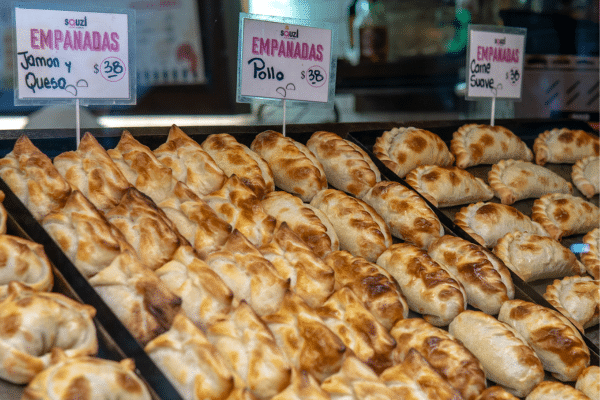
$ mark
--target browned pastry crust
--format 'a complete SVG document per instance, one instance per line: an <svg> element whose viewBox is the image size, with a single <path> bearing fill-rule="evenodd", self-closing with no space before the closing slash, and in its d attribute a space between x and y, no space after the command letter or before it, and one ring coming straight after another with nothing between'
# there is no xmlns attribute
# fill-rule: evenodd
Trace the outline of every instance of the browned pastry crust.
<svg viewBox="0 0 600 400"><path fill-rule="evenodd" d="M567 194L555 193L546 195L540 198L535 200L532 209L532 219L543 226L550 236L559 241L566 236L582 233L586 233L595 228L597 228L600 220L600 209L593 204L579 197Z"/></svg>
<svg viewBox="0 0 600 400"><path fill-rule="evenodd" d="M553 163L574 163L580 159L590 156L600 156L600 142L598 136L586 132L581 130L572 130L565 128L556 128L542 133L535 139L533 147L537 164L542 165L548 162Z"/></svg>
<svg viewBox="0 0 600 400"><path fill-rule="evenodd" d="M8 284L12 281L18 281L37 291L51 291L54 281L54 277L52 267L42 245L20 237L2 234L0 238L0 300L4 299L8 294Z"/></svg>
<svg viewBox="0 0 600 400"><path fill-rule="evenodd" d="M447 207L481 201L486 201L492 199L494 194L491 188L481 179L474 176L465 170L454 166L444 167L429 165L422 165L410 171L405 178L406 183L437 207Z"/></svg>
<svg viewBox="0 0 600 400"><path fill-rule="evenodd" d="M172 383L178 392L185 398L217 400L226 398L234 388L234 378L222 356L214 346L209 342L204 333L182 314L178 314L174 319L171 328L166 332L154 339L145 346L144 350Z"/></svg>
<svg viewBox="0 0 600 400"><path fill-rule="evenodd" d="M86 277L91 277L106 267L123 251L135 251L118 228L109 222L104 215L89 202L81 192L76 190L71 193L65 205L60 211L50 214L43 219L42 225L78 270Z"/></svg>
<svg viewBox="0 0 600 400"><path fill-rule="evenodd" d="M335 188L346 192L360 198L371 187L381 180L380 173L368 154L357 145L348 140L344 139L332 132L318 131L311 136L306 145L320 162L324 169L328 183Z"/></svg>
<svg viewBox="0 0 600 400"><path fill-rule="evenodd" d="M53 161L54 166L72 187L81 191L91 203L102 212L106 212L118 204L125 192L131 185L108 154L91 133L87 132L82 138L76 151L65 152L55 157Z"/></svg>
<svg viewBox="0 0 600 400"><path fill-rule="evenodd" d="M6 210L2 202L4 201L5 197L5 196L4 192L0 190L0 234L5 234L7 230L7 219L8 215Z"/></svg>
<svg viewBox="0 0 600 400"><path fill-rule="evenodd" d="M454 156L451 154L446 145L437 135L429 131L412 127L401 127L386 131L381 136L377 138L373 147L373 151L376 157L382 161L386 166L399 176L403 177L410 171L420 165L429 165L450 166L454 161Z"/></svg>
<svg viewBox="0 0 600 400"><path fill-rule="evenodd" d="M437 216L417 193L397 182L389 181L383 181L378 183L364 195L363 201L372 207L383 219L393 235L418 247L426 249L431 242L443 235L444 229Z"/></svg>
<svg viewBox="0 0 600 400"><path fill-rule="evenodd" d="M312 375L305 371L300 371L293 367L291 381L288 387L278 394L271 398L271 400L303 400L307 399L314 400L331 400L329 395L321 388L319 383Z"/></svg>
<svg viewBox="0 0 600 400"><path fill-rule="evenodd" d="M565 317L558 312L531 302L516 299L504 302L497 319L515 328L533 349L547 372L551 372L554 377L564 382L569 381L575 381L577 377L590 363L590 352L579 332Z"/></svg>
<svg viewBox="0 0 600 400"><path fill-rule="evenodd" d="M594 280L587 276L573 276L571 277L566 277L561 280L555 280L552 284L547 286L546 291L543 296L547 301L566 317L582 332L587 328L598 324L600 311L600 281Z"/></svg>
<svg viewBox="0 0 600 400"><path fill-rule="evenodd" d="M525 215L512 206L489 202L479 202L462 208L455 216L454 223L461 228L481 245L488 248L492 248L497 245L498 240L508 233L516 231L530 232L543 236L549 236L542 226Z"/></svg>
<svg viewBox="0 0 600 400"><path fill-rule="evenodd" d="M285 389L289 385L291 377L291 367L285 356L284 352L278 347L272 332L268 329L264 322L257 316L249 305L242 301L231 313L207 328L206 334L210 342L214 345L224 358L229 367L243 383L243 386L248 388L252 394L261 399L268 399ZM235 399L248 399L245 397L235 397Z"/></svg>
<svg viewBox="0 0 600 400"><path fill-rule="evenodd" d="M476 400L520 400L500 386L491 386L484 390L479 396L474 399Z"/></svg>
<svg viewBox="0 0 600 400"><path fill-rule="evenodd" d="M270 215L274 217L277 221L285 222L320 258L332 251L339 250L339 241L332 224L327 216L320 210L304 202L298 197L283 191L274 191L267 194L261 203L265 211Z"/></svg>
<svg viewBox="0 0 600 400"><path fill-rule="evenodd" d="M570 400L589 400L590 398L580 391L569 385L558 382L549 381L545 381L538 384L531 393L527 396L525 400L547 400L551 399Z"/></svg>
<svg viewBox="0 0 600 400"><path fill-rule="evenodd" d="M591 400L596 400L600 399L600 367L595 365L591 365L584 370L578 377L575 386L576 389L579 390L588 396Z"/></svg>
<svg viewBox="0 0 600 400"><path fill-rule="evenodd" d="M394 399L398 398L392 389L388 387L377 375L373 370L353 355L348 355L343 362L340 369L334 374L328 377L321 385L322 389L329 394L332 399Z"/></svg>
<svg viewBox="0 0 600 400"><path fill-rule="evenodd" d="M126 193L122 198L120 203L106 214L107 220L122 232L126 239L133 247L140 258L141 262L151 269L154 270L160 267L171 259L175 251L182 245L190 245L187 241L178 231L174 224L167 216L149 197L132 187Z"/></svg>
<svg viewBox="0 0 600 400"><path fill-rule="evenodd" d="M588 247L580 254L581 261L584 265L588 273L597 280L600 279L600 228L596 228L585 235L582 241Z"/></svg>
<svg viewBox="0 0 600 400"><path fill-rule="evenodd" d="M74 358L96 354L98 350L98 340L96 334L96 328L93 321L96 311L93 307L79 303L59 293L39 292L13 280L9 285L7 297L0 302L0 378L16 384L23 384L30 381L39 373L51 364L53 349L59 348L64 350L66 356Z"/></svg>
<svg viewBox="0 0 600 400"><path fill-rule="evenodd" d="M340 241L340 249L348 251L354 255L362 257L373 262L388 247L392 244L392 237L389 229L382 217L370 205L343 192L335 189L327 189L318 193L313 199L310 204L323 212L330 220Z"/></svg>
<svg viewBox="0 0 600 400"><path fill-rule="evenodd" d="M462 284L467 295L467 300L469 304L491 315L496 315L505 301L514 298L515 291L509 269L488 250L480 246L455 236L445 235L432 243L429 247L428 252L432 259L445 269Z"/></svg>
<svg viewBox="0 0 600 400"><path fill-rule="evenodd" d="M275 131L268 130L257 135L251 145L251 149L265 159L273 172L276 186L288 192L298 196L305 202L310 202L315 195L320 191L327 188L327 179L322 165L312 152L304 145Z"/></svg>
<svg viewBox="0 0 600 400"><path fill-rule="evenodd" d="M401 363L408 355L411 349L415 349L424 357L434 370L444 377L466 400L472 400L486 388L486 378L480 362L469 350L445 330L435 327L420 318L411 318L398 321L390 332L398 344L392 353L392 358L395 364Z"/></svg>
<svg viewBox="0 0 600 400"><path fill-rule="evenodd" d="M274 190L274 177L271 168L263 158L246 146L238 142L233 136L224 133L210 135L201 145L204 150L208 153L228 177L235 175L261 199L268 193Z"/></svg>
<svg viewBox="0 0 600 400"><path fill-rule="evenodd" d="M54 166L51 160L32 143L27 136L23 135L16 141L12 151L0 160L0 176L32 214L36 220L40 221L48 214L59 210L64 206L71 192L71 187Z"/></svg>
<svg viewBox="0 0 600 400"><path fill-rule="evenodd" d="M591 156L579 160L573 165L571 175L572 181L580 192L589 199L600 191L600 156Z"/></svg>
<svg viewBox="0 0 600 400"><path fill-rule="evenodd" d="M467 124L462 126L454 133L451 142L450 149L452 153L456 158L456 165L460 168L465 168L481 164L493 164L504 159L512 159L530 161L533 159L533 154L527 146L519 137L509 130L501 126L493 126L478 124Z"/></svg>
<svg viewBox="0 0 600 400"><path fill-rule="evenodd" d="M344 287L350 288L365 306L386 329L390 329L396 322L408 316L408 306L405 298L393 277L383 268L360 257L355 257L346 251L336 251L328 254L323 260L333 269L335 276L335 289L338 290Z"/></svg>
<svg viewBox="0 0 600 400"><path fill-rule="evenodd" d="M546 194L553 193L564 193L571 194L573 191L572 185L557 174L544 167L528 162L510 159L508 160L503 160L493 165L488 175L488 179L489 183L497 197L501 200L502 204L512 204L517 201L528 198L538 198Z"/></svg>
<svg viewBox="0 0 600 400"><path fill-rule="evenodd" d="M258 249L266 259L271 262L280 277L290 281L290 288L304 300L309 306L314 307L322 306L326 299L333 293L335 280L333 270L322 260L283 222L276 229L270 242L262 246Z"/></svg>
<svg viewBox="0 0 600 400"><path fill-rule="evenodd" d="M460 313L466 309L467 301L464 287L427 254L427 252L407 243L400 243L391 245L377 260L377 264L383 268L395 278L407 300L410 309L421 314L427 322L437 326L446 326Z"/></svg>

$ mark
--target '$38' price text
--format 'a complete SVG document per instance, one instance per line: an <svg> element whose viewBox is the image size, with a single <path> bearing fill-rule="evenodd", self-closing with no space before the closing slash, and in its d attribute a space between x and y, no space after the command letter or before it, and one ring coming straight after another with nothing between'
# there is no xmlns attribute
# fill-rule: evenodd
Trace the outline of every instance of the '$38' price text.
<svg viewBox="0 0 600 400"><path fill-rule="evenodd" d="M113 82L119 81L124 75L126 69L125 66L121 60L115 57L108 57L99 64L94 64L94 74L101 73L102 77L107 80Z"/></svg>
<svg viewBox="0 0 600 400"><path fill-rule="evenodd" d="M301 79L305 79L312 87L320 87L324 85L327 81L327 76L325 71L321 66L316 65L311 67L307 70L301 72Z"/></svg>

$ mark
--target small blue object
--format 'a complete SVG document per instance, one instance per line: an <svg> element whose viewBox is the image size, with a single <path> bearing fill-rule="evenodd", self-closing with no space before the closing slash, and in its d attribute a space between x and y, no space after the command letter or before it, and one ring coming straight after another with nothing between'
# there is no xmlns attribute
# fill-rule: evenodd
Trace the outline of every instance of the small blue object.
<svg viewBox="0 0 600 400"><path fill-rule="evenodd" d="M570 250L574 253L585 253L589 252L589 244L579 243L575 243L570 246Z"/></svg>

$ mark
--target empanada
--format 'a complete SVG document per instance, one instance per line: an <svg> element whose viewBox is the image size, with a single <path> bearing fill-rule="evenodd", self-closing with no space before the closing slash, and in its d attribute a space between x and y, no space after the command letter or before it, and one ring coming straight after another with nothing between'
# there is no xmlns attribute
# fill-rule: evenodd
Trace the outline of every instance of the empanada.
<svg viewBox="0 0 600 400"><path fill-rule="evenodd" d="M327 180L331 186L360 198L371 187L381 180L380 172L366 152L353 142L344 139L332 132L318 131L311 136L306 145L320 162L324 169Z"/></svg>
<svg viewBox="0 0 600 400"><path fill-rule="evenodd" d="M571 275L579 275L584 273L583 265L578 261L576 255L552 238L527 232L516 231L508 233L498 241L493 251L505 264L511 270L526 282L550 278L560 278Z"/></svg>
<svg viewBox="0 0 600 400"><path fill-rule="evenodd" d="M410 171L405 178L406 183L437 207L448 207L480 201L486 201L492 199L494 194L491 188L481 179L474 176L465 170L457 167L443 167L432 165L422 165Z"/></svg>
<svg viewBox="0 0 600 400"><path fill-rule="evenodd" d="M545 370L551 373L555 378L564 382L575 381L577 377L590 363L590 352L579 332L565 317L556 311L531 302L516 299L507 301L503 304L498 317L499 321L506 323L516 330L528 343L533 349L540 360Z"/></svg>
<svg viewBox="0 0 600 400"><path fill-rule="evenodd" d="M261 156L269 165L273 173L276 186L288 192L298 196L305 202L310 202L319 191L327 188L327 179L322 165L312 152L304 145L275 131L268 130L257 135L251 145L251 149Z"/></svg>
<svg viewBox="0 0 600 400"><path fill-rule="evenodd" d="M520 231L533 233L543 236L549 236L542 226L525 215L512 206L489 202L479 202L462 208L455 216L454 223L461 228L482 246L489 248L493 248L501 238L509 232Z"/></svg>
<svg viewBox="0 0 600 400"><path fill-rule="evenodd" d="M485 248L454 236L446 235L434 241L429 247L427 254L462 284L466 293L468 303L486 313L496 315L505 301L514 298L515 288L508 268L490 252Z"/></svg>
<svg viewBox="0 0 600 400"><path fill-rule="evenodd" d="M533 148L535 155L537 164L542 165L546 163L574 163L580 159L591 156L600 156L599 137L581 130L573 130L565 128L555 128L539 134L534 143Z"/></svg>
<svg viewBox="0 0 600 400"><path fill-rule="evenodd" d="M350 399L369 400L373 400L394 399L398 397L395 394L377 375L373 370L353 355L348 355L343 362L339 371L327 378L321 385L322 389L330 395L331 399L340 400Z"/></svg>
<svg viewBox="0 0 600 400"><path fill-rule="evenodd" d="M379 214L390 228L392 234L401 239L424 249L434 240L442 236L444 232L443 226L434 212L418 194L397 182L389 181L382 181L377 184L364 195L363 200Z"/></svg>
<svg viewBox="0 0 600 400"><path fill-rule="evenodd" d="M465 168L481 164L493 164L504 159L511 159L529 161L533 160L533 154L524 142L516 135L505 127L479 124L467 124L460 127L453 135L450 146L450 150L456 158L456 166L460 168Z"/></svg>
<svg viewBox="0 0 600 400"><path fill-rule="evenodd" d="M564 237L582 233L586 233L595 228L597 228L600 220L600 209L596 206L580 197L575 196L568 194L554 193L542 196L534 201L532 209L532 220L540 224L548 232L550 236L559 241Z"/></svg>
<svg viewBox="0 0 600 400"><path fill-rule="evenodd" d="M600 156L591 156L579 160L573 165L571 175L572 181L580 192L589 199L600 191Z"/></svg>
<svg viewBox="0 0 600 400"><path fill-rule="evenodd" d="M399 243L391 246L381 254L377 260L377 264L383 268L395 278L407 300L410 309L423 315L424 319L435 326L446 326L462 311L466 309L467 302L465 290L461 283L456 280L436 262L425 251L407 243Z"/></svg>
<svg viewBox="0 0 600 400"><path fill-rule="evenodd" d="M36 220L41 221L47 214L60 210L66 202L71 192L71 188L69 184L60 174L50 159L31 142L27 136L22 135L16 141L12 151L0 160L0 176L13 192L31 213Z"/></svg>
<svg viewBox="0 0 600 400"><path fill-rule="evenodd" d="M333 226L339 239L341 249L346 250L356 256L363 257L372 262L388 247L392 244L392 238L390 231L383 218L370 205L343 192L335 189L327 189L318 193L313 199L310 204L326 214Z"/></svg>
<svg viewBox="0 0 600 400"><path fill-rule="evenodd" d="M575 386L576 389L579 390L585 394L592 400L596 400L600 399L600 367L595 365L591 365L581 372L577 379Z"/></svg>
<svg viewBox="0 0 600 400"><path fill-rule="evenodd" d="M548 169L530 162L509 159L503 160L493 165L488 175L488 180L496 196L501 200L502 204L506 204L510 205L519 200L530 198L538 198L546 194L553 193L564 193L571 194L573 190L571 184L557 174Z"/></svg>
<svg viewBox="0 0 600 400"><path fill-rule="evenodd" d="M490 386L482 392L479 396L474 399L476 400L520 400L500 386Z"/></svg>
<svg viewBox="0 0 600 400"><path fill-rule="evenodd" d="M65 152L55 157L52 163L73 189L79 190L97 208L102 212L106 212L118 204L125 192L131 185L108 154L91 133L87 132L81 139L77 150Z"/></svg>
<svg viewBox="0 0 600 400"><path fill-rule="evenodd" d="M233 136L224 133L222 134L213 134L204 140L201 146L213 159L228 177L235 175L261 199L268 193L274 190L274 178L273 173L270 167L264 159L246 146L238 142Z"/></svg>
<svg viewBox="0 0 600 400"><path fill-rule="evenodd" d="M583 238L584 250L580 256L581 261L584 265L588 273L597 280L600 279L600 228L596 228L586 234Z"/></svg>
<svg viewBox="0 0 600 400"><path fill-rule="evenodd" d="M412 127L401 127L386 131L381 136L377 138L373 148L373 152L377 158L383 162L386 166L400 177L404 177L409 172L413 169L421 165L429 165L450 166L454 161L454 156L451 154L446 145L437 135L429 131Z"/></svg>
<svg viewBox="0 0 600 400"><path fill-rule="evenodd" d="M519 333L510 326L483 312L467 310L457 316L449 325L449 333L457 339L479 359L485 372L486 378L501 386L511 393L518 397L525 397L540 382L544 379L544 370L541 362L533 350Z"/></svg>
<svg viewBox="0 0 600 400"><path fill-rule="evenodd" d="M566 277L561 280L555 280L552 284L547 286L546 291L543 296L547 301L566 317L582 332L586 329L599 323L600 297L600 281L591 278L587 276L573 276L571 277Z"/></svg>
<svg viewBox="0 0 600 400"><path fill-rule="evenodd" d="M307 399L314 400L331 400L329 395L321 388L319 383L310 373L293 368L292 371L291 381L288 387L270 399L273 400L303 400Z"/></svg>
<svg viewBox="0 0 600 400"><path fill-rule="evenodd" d="M525 399L526 400L590 400L585 394L569 385L553 381L545 381L540 383L539 383Z"/></svg>
<svg viewBox="0 0 600 400"><path fill-rule="evenodd" d="M265 211L272 216L278 221L285 221L292 230L320 257L330 252L339 250L339 240L332 224L327 216L320 210L304 202L298 197L283 191L274 191L267 194L261 203Z"/></svg>

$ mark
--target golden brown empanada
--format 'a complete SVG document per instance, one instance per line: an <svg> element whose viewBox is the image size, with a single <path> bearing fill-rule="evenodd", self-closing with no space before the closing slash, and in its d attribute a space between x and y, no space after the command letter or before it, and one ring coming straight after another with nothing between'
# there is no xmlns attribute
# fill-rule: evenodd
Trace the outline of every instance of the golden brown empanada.
<svg viewBox="0 0 600 400"><path fill-rule="evenodd" d="M388 247L392 244L392 238L390 231L383 218L370 205L343 192L335 189L327 189L318 193L313 199L310 204L323 212L330 220L340 241L340 249L348 251L354 255L362 257L373 262Z"/></svg>
<svg viewBox="0 0 600 400"><path fill-rule="evenodd" d="M496 196L501 200L502 204L506 204L510 205L519 200L530 198L538 198L546 194L553 193L564 193L571 194L573 190L571 184L557 174L548 169L530 162L509 159L503 160L493 165L488 175L488 180Z"/></svg>
<svg viewBox="0 0 600 400"><path fill-rule="evenodd" d="M327 180L331 186L360 198L371 187L381 180L380 172L366 152L353 142L344 139L332 132L318 131L311 136L306 145L320 162L324 169Z"/></svg>
<svg viewBox="0 0 600 400"><path fill-rule="evenodd" d="M292 371L291 381L288 387L270 399L273 400L303 400L307 399L314 400L331 400L329 395L321 388L319 383L310 373L293 368Z"/></svg>
<svg viewBox="0 0 600 400"><path fill-rule="evenodd" d="M565 317L556 311L531 302L516 299L507 301L503 304L497 319L508 324L521 334L533 349L540 360L545 370L551 372L554 377L564 382L575 381L577 377L590 363L590 352L579 332Z"/></svg>
<svg viewBox="0 0 600 400"><path fill-rule="evenodd" d="M535 200L532 209L532 219L541 225L548 232L550 236L559 241L564 237L576 234L586 233L595 228L597 228L600 220L600 209L596 206L580 197L575 196L568 194L555 193L546 195L540 198Z"/></svg>
<svg viewBox="0 0 600 400"><path fill-rule="evenodd" d="M456 280L436 262L425 251L407 243L399 243L391 246L378 257L377 263L395 278L407 300L410 309L421 314L427 322L437 326L446 326L462 311L466 309L467 301L464 288L460 282Z"/></svg>
<svg viewBox="0 0 600 400"><path fill-rule="evenodd" d="M383 162L386 166L400 177L404 177L409 172L413 169L421 165L429 165L450 166L454 161L454 156L451 154L446 145L437 135L429 131L412 127L400 127L384 132L381 136L377 138L373 148L373 152L377 158Z"/></svg>
<svg viewBox="0 0 600 400"><path fill-rule="evenodd" d="M558 382L548 381L540 382L525 399L526 400L590 400L585 394L569 385Z"/></svg>
<svg viewBox="0 0 600 400"><path fill-rule="evenodd" d="M586 329L599 323L600 297L600 281L591 278L587 276L573 276L571 277L566 277L561 280L555 280L552 284L547 286L546 291L543 296L547 301L566 317L582 332Z"/></svg>
<svg viewBox="0 0 600 400"><path fill-rule="evenodd" d="M79 303L59 293L39 292L13 280L9 285L7 297L0 302L0 378L16 384L27 383L51 364L53 349L59 348L64 350L66 356L74 358L96 354L98 350L98 341L93 318L97 312L93 307Z"/></svg>
<svg viewBox="0 0 600 400"><path fill-rule="evenodd" d="M320 210L304 202L298 197L283 191L275 191L267 194L261 203L265 211L272 216L278 221L285 221L292 230L320 257L330 252L339 250L339 241L333 226L326 215Z"/></svg>
<svg viewBox="0 0 600 400"><path fill-rule="evenodd" d="M59 210L64 206L71 192L71 188L69 184L60 174L50 159L31 142L27 136L22 135L16 141L12 151L0 160L0 176L13 192L31 213L36 220L40 221L48 214Z"/></svg>
<svg viewBox="0 0 600 400"><path fill-rule="evenodd" d="M408 355L411 349L418 351L437 372L441 375L462 395L465 400L473 400L486 386L486 378L480 361L460 342L453 337L445 330L433 326L421 318L409 318L397 322L390 332L397 344L392 353L392 358L395 364L401 363Z"/></svg>
<svg viewBox="0 0 600 400"><path fill-rule="evenodd" d="M535 154L537 164L542 165L546 163L574 163L580 159L590 156L600 156L599 137L581 130L572 130L565 128L555 128L542 133L535 139L533 147Z"/></svg>
<svg viewBox="0 0 600 400"><path fill-rule="evenodd" d="M524 142L516 135L505 127L479 124L467 124L460 127L453 135L450 146L450 150L456 158L456 165L460 168L465 168L481 164L493 164L504 159L511 159L529 161L533 160L533 154Z"/></svg>
<svg viewBox="0 0 600 400"><path fill-rule="evenodd" d="M511 270L526 282L550 278L560 278L571 275L579 275L584 273L584 268L571 251L552 238L526 232L515 231L508 233L498 241L493 251L505 264Z"/></svg>
<svg viewBox="0 0 600 400"><path fill-rule="evenodd" d="M579 390L588 396L591 400L596 400L600 399L600 367L595 365L591 365L581 372L577 379L575 386L576 389Z"/></svg>
<svg viewBox="0 0 600 400"><path fill-rule="evenodd" d="M474 176L465 170L460 168L451 166L447 167L443 167L432 165L422 165L410 171L405 178L406 183L437 207L447 207L481 201L486 201L492 199L494 194L491 188L481 179Z"/></svg>
<svg viewBox="0 0 600 400"><path fill-rule="evenodd" d="M518 397L525 397L540 382L544 379L544 370L541 362L533 350L519 333L510 326L483 312L467 310L457 316L449 325L449 333L457 339L480 360L485 372L486 378L501 386L511 393Z"/></svg>
<svg viewBox="0 0 600 400"><path fill-rule="evenodd" d="M600 279L600 228L596 228L586 234L583 238L584 250L580 256L581 261L584 265L588 273L597 280Z"/></svg>
<svg viewBox="0 0 600 400"><path fill-rule="evenodd" d="M73 189L79 190L97 208L102 212L106 212L117 205L125 192L131 185L108 154L91 133L87 132L81 139L77 150L65 152L55 157L52 163Z"/></svg>
<svg viewBox="0 0 600 400"><path fill-rule="evenodd" d="M515 291L509 269L488 250L480 246L454 236L446 235L434 241L429 247L427 254L462 284L466 293L468 303L486 313L496 315L505 301L514 298Z"/></svg>
<svg viewBox="0 0 600 400"><path fill-rule="evenodd" d="M276 186L288 192L298 196L305 202L310 202L315 195L320 191L327 188L327 179L322 165L312 152L304 145L275 131L267 130L257 135L251 145L251 149L261 156L269 165L273 173Z"/></svg>
<svg viewBox="0 0 600 400"><path fill-rule="evenodd" d="M479 396L474 399L476 400L520 400L500 386L490 386L482 392Z"/></svg>
<svg viewBox="0 0 600 400"><path fill-rule="evenodd" d="M176 125L171 126L166 142L153 151L158 160L165 166L172 170L174 178L184 183L198 196L203 196L213 192L221 188L227 177L220 167L216 164L212 157L195 141L187 135Z"/></svg>
<svg viewBox="0 0 600 400"><path fill-rule="evenodd" d="M479 202L462 208L455 216L454 223L461 228L482 246L489 248L493 248L502 237L511 232L520 231L534 233L541 236L549 236L542 226L525 215L512 206L489 202Z"/></svg>
<svg viewBox="0 0 600 400"><path fill-rule="evenodd" d="M573 165L571 175L572 181L580 192L589 199L600 191L600 156L591 156L579 160Z"/></svg>
<svg viewBox="0 0 600 400"><path fill-rule="evenodd" d="M437 216L417 193L397 182L389 181L383 181L378 183L363 196L363 201L372 207L384 220L393 235L418 247L426 249L431 242L443 235L444 229Z"/></svg>
<svg viewBox="0 0 600 400"><path fill-rule="evenodd" d="M364 400L395 399L396 395L375 373L372 369L352 355L348 355L343 362L339 371L329 377L321 384L321 388L328 393L331 399L351 399Z"/></svg>
<svg viewBox="0 0 600 400"><path fill-rule="evenodd" d="M336 251L328 254L323 260L333 269L335 276L335 289L339 290L343 287L349 287L365 306L386 329L390 329L396 322L408 316L408 307L406 300L394 278L383 268L360 257L355 257L346 251Z"/></svg>

